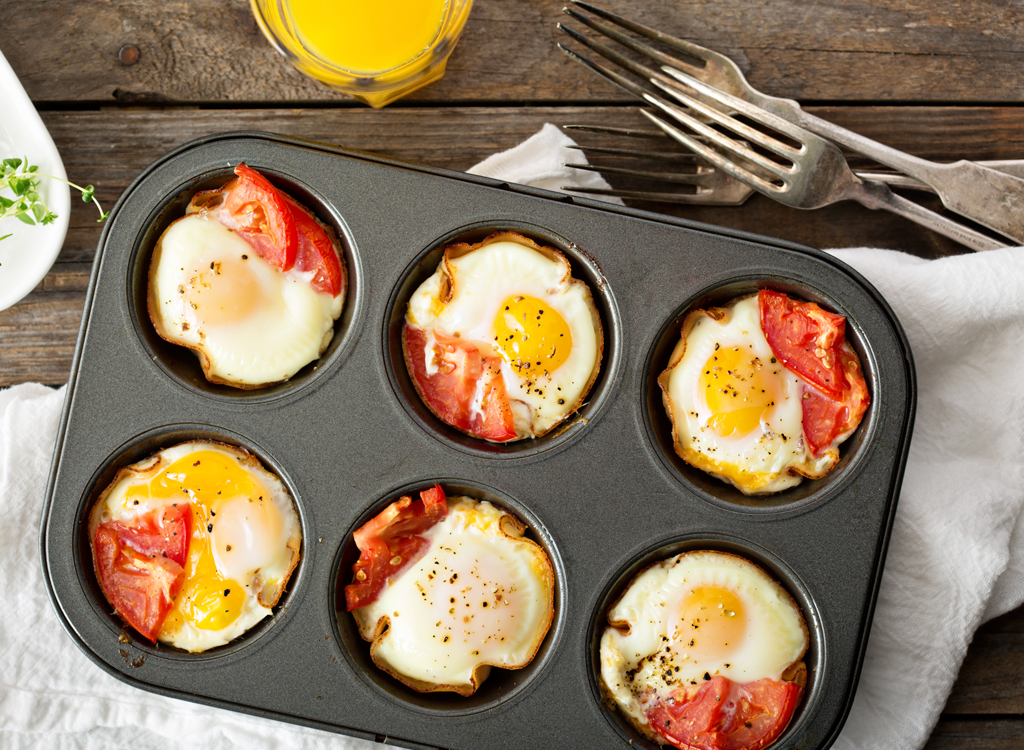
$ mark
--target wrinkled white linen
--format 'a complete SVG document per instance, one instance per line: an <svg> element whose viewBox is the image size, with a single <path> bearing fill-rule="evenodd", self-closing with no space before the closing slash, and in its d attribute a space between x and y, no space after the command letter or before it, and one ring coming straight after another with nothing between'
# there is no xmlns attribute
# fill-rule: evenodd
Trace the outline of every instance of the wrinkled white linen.
<svg viewBox="0 0 1024 750"><path fill-rule="evenodd" d="M588 164L587 159L581 152L570 148L576 143L553 124L547 123L534 135L514 148L494 154L468 170L468 174L474 174L545 189L558 191L564 186L606 189L611 187L599 173L566 167L565 164ZM623 201L616 197L586 196L621 205Z"/></svg>
<svg viewBox="0 0 1024 750"><path fill-rule="evenodd" d="M946 701L974 632L980 622L1018 607L1024 600L1024 533L1021 510L1024 499L1024 345L1024 248L1014 248L929 261L896 252L861 248L833 253L867 276L889 302L906 331L915 359L919 396L916 423L862 676L853 709L835 748L917 748L925 743Z"/></svg>
<svg viewBox="0 0 1024 750"><path fill-rule="evenodd" d="M974 631L982 621L1019 606L1024 599L1024 535L1021 507L1024 502L1024 345L1024 250L1013 249L928 261L896 252L859 248L833 252L866 276L889 301L906 330L916 361L919 395L917 421L863 673L852 713L835 747L845 750L911 750L924 744L946 700ZM381 745L158 696L121 683L91 664L63 631L47 600L39 559L37 532L63 393L33 384L0 392L0 613L0 746L7 748L99 750L111 747L221 749L371 750ZM581 158L564 147L572 142L550 124L531 139L474 167L474 173L551 188L573 183L560 164ZM594 175L574 171L595 186Z"/></svg>

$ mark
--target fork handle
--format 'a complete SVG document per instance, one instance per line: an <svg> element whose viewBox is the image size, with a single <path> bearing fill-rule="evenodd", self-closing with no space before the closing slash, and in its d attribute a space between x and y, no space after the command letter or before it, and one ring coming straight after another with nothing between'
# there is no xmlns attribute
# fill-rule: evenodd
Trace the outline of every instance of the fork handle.
<svg viewBox="0 0 1024 750"><path fill-rule="evenodd" d="M1005 247L1005 243L987 236L892 192L887 185L876 182L863 182L858 180L852 184L847 197L857 201L869 208L887 210L922 225L975 251L993 250Z"/></svg>
<svg viewBox="0 0 1024 750"><path fill-rule="evenodd" d="M797 104L791 107L786 106L786 99L780 107L789 109L791 114L781 116L846 148L869 157L931 186L947 208L1012 239L1018 244L1024 243L1024 180L965 160L949 164L938 164L900 151L808 113Z"/></svg>

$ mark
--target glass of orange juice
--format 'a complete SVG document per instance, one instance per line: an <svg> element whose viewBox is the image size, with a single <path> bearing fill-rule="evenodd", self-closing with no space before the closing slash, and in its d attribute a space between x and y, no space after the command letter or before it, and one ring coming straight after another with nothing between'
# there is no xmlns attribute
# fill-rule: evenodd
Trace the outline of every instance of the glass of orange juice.
<svg viewBox="0 0 1024 750"><path fill-rule="evenodd" d="M472 0L250 0L254 15L263 32L275 47L300 71L374 107L381 107L440 78L470 12Z"/></svg>

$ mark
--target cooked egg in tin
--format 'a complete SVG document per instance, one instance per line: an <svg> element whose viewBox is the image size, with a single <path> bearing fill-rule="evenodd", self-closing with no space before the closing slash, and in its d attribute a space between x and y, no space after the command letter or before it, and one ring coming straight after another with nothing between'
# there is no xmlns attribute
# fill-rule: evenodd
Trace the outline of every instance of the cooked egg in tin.
<svg viewBox="0 0 1024 750"><path fill-rule="evenodd" d="M802 476L816 478L824 476L840 459L837 447L814 456L804 440L803 415L804 385L798 376L779 363L761 328L757 295L740 299L726 307L690 312L683 325L682 338L671 355L669 368L659 377L666 409L672 421L676 450L686 462L730 483L749 495L779 491L799 484Z"/></svg>
<svg viewBox="0 0 1024 750"><path fill-rule="evenodd" d="M805 672L801 660L808 646L808 631L801 612L789 594L759 567L739 556L713 551L694 551L650 565L636 577L607 613L608 625L600 640L600 675L603 688L639 731L659 742L683 747L694 716L720 714L714 722L724 734L735 733L731 747L747 747L739 738L754 725L768 737L782 732L800 695ZM708 697L710 708L696 709L713 681L722 694ZM766 706L750 708L766 690L785 697L768 700ZM771 724L760 727L765 711L776 714ZM799 685L785 682L797 678Z"/></svg>
<svg viewBox="0 0 1024 750"><path fill-rule="evenodd" d="M157 241L150 268L150 314L158 333L164 339L196 350L210 381L252 387L286 380L320 355L332 338L334 321L340 316L343 297L318 292L309 285L312 272L303 273L294 268L285 273L257 255L252 246L221 223L203 214L192 214L176 220Z"/></svg>
<svg viewBox="0 0 1024 750"><path fill-rule="evenodd" d="M603 329L589 286L571 276L570 264L560 252L510 232L496 234L475 245L456 244L448 247L436 272L418 288L409 301L403 341L407 365L420 396L439 418L474 436L500 442L544 435L578 408L599 373L603 344Z"/></svg>
<svg viewBox="0 0 1024 750"><path fill-rule="evenodd" d="M196 653L229 643L271 613L300 557L301 529L294 503L284 484L247 451L225 444L198 441L179 444L123 469L95 504L90 516L90 537L93 541L101 590L116 608L134 608L133 602L146 597L147 605L136 614L143 622L128 621L139 629L156 626L156 640ZM178 565L168 560L167 542L176 543L166 531L169 511L185 513L181 528L190 530ZM162 592L136 580L141 574L143 579L166 575L170 591L177 591L158 612ZM118 552L105 562L103 549L95 540L119 538ZM140 574L140 567L149 559L163 565Z"/></svg>
<svg viewBox="0 0 1024 750"><path fill-rule="evenodd" d="M371 655L375 664L407 685L424 692L439 690L471 695L486 678L492 666L509 669L523 668L533 659L550 626L553 615L554 576L551 564L542 547L524 536L525 527L511 515L488 502L453 497L447 515L423 534L429 544L419 561L389 581L376 602L352 611L364 639L372 642Z"/></svg>
<svg viewBox="0 0 1024 750"><path fill-rule="evenodd" d="M150 261L147 298L149 316L158 335L166 341L192 349L198 357L205 377L211 382L246 389L258 388L286 380L323 353L333 336L345 297L346 271L334 230L317 219L309 210L270 183L264 175L242 163L234 169L237 177L219 189L199 192L192 197L185 216L174 221L158 239Z"/></svg>

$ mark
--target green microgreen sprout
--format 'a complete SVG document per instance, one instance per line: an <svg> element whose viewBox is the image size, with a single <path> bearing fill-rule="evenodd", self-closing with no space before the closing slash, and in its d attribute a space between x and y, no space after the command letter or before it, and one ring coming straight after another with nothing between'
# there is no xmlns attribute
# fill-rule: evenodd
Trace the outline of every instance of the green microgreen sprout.
<svg viewBox="0 0 1024 750"><path fill-rule="evenodd" d="M38 191L41 177L62 182L79 191L84 202L95 204L100 215L98 221L102 222L108 215L102 208L95 196L95 188L91 184L83 187L62 178L38 172L38 166L30 165L27 159L13 158L4 158L0 164L0 191L9 190L13 197L0 196L0 221L13 217L29 225L50 224L57 218L56 214L49 210ZM0 237L0 241L12 235L7 234Z"/></svg>

